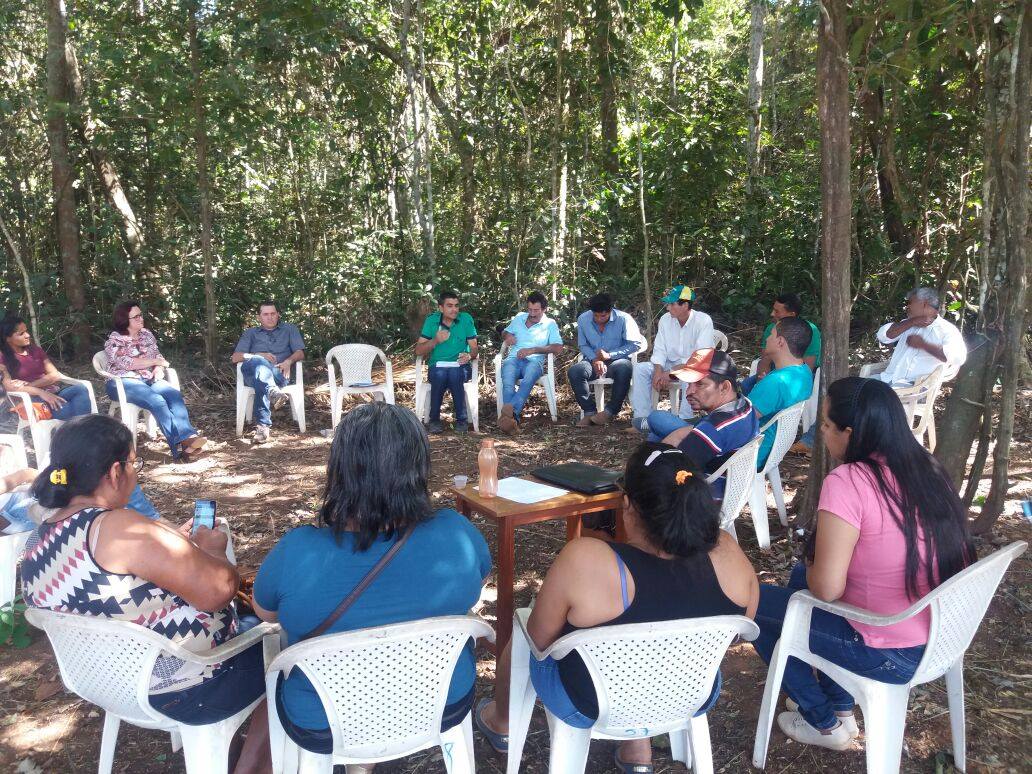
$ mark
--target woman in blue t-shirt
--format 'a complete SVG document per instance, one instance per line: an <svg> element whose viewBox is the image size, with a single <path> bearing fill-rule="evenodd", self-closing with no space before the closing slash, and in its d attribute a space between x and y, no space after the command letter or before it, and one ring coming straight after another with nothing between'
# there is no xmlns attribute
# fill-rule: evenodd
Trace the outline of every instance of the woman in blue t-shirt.
<svg viewBox="0 0 1032 774"><path fill-rule="evenodd" d="M291 646L321 625L406 531L412 530L405 544L357 600L329 627L327 634L445 615L465 614L478 602L483 582L492 567L486 540L469 521L450 508L434 511L429 498L430 450L427 434L413 412L397 405L374 403L354 408L339 424L331 449L319 526L304 526L289 531L265 558L254 583L255 610L262 619L281 623ZM320 754L332 752L332 739L326 714L313 686L298 669L277 685L275 704L285 731L301 747ZM457 725L470 711L474 698L475 658L472 641L456 664L441 730Z"/></svg>

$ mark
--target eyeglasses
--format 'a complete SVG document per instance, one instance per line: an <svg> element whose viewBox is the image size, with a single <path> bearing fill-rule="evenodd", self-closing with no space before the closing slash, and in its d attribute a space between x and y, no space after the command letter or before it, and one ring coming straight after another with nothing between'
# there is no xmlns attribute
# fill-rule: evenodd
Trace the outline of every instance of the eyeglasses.
<svg viewBox="0 0 1032 774"><path fill-rule="evenodd" d="M132 320L137 319L142 319L144 315L143 314L142 312L136 315L130 315L128 319Z"/></svg>
<svg viewBox="0 0 1032 774"><path fill-rule="evenodd" d="M135 472L140 473L145 466L145 459L141 457L137 457L130 463L127 464L132 467Z"/></svg>

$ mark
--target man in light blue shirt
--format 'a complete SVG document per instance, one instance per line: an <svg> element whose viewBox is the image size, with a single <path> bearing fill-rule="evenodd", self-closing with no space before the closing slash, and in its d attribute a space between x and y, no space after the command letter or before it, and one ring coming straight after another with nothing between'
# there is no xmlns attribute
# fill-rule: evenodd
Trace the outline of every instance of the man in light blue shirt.
<svg viewBox="0 0 1032 774"><path fill-rule="evenodd" d="M583 413L576 427L607 426L620 411L629 391L633 369L632 356L643 347L640 331L634 319L626 313L615 309L609 294L601 293L592 297L587 304L589 308L577 318L578 344L583 359L569 367L567 374L574 395ZM600 378L613 379L611 396L604 410L598 413L588 382Z"/></svg>
<svg viewBox="0 0 1032 774"><path fill-rule="evenodd" d="M504 330L503 341L510 349L500 368L501 375L503 404L498 424L500 429L511 434L517 430L520 412L537 380L543 375L547 354L560 354L563 348L561 336L555 321L546 316L547 300L542 293L535 291L528 295L526 302L526 312L519 313Z"/></svg>

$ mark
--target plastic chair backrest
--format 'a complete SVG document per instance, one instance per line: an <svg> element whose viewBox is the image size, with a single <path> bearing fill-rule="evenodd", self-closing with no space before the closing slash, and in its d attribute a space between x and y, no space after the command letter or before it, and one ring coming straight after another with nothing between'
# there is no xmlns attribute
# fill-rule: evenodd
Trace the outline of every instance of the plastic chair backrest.
<svg viewBox="0 0 1032 774"><path fill-rule="evenodd" d="M806 407L806 401L801 401L780 411L760 429L761 435L770 430L773 424L774 440L766 461L761 471L763 473L779 465L795 441L802 414Z"/></svg>
<svg viewBox="0 0 1032 774"><path fill-rule="evenodd" d="M340 371L341 386L345 387L355 383L372 381L372 368L375 361L378 356L386 358L382 351L373 346L364 344L342 344L334 347L327 353L325 358L328 369L332 375L333 362L335 360Z"/></svg>
<svg viewBox="0 0 1032 774"><path fill-rule="evenodd" d="M923 683L937 678L946 672L968 648L1003 577L1011 562L1028 548L1025 541L1016 541L973 564L935 588L911 609L913 616L927 605L931 610L931 621L925 654L913 679L913 683Z"/></svg>
<svg viewBox="0 0 1032 774"><path fill-rule="evenodd" d="M718 330L714 329L713 335L714 337L714 348L726 352L728 352L729 343L726 334Z"/></svg>
<svg viewBox="0 0 1032 774"><path fill-rule="evenodd" d="M598 728L617 730L646 730L649 736L684 724L706 702L712 691L716 674L726 650L736 635L752 641L758 634L757 624L742 616L716 616L663 622L598 627L573 633L558 640L550 649L550 654L558 660L574 649L579 653L593 681L599 704Z"/></svg>
<svg viewBox="0 0 1032 774"><path fill-rule="evenodd" d="M329 719L335 754L359 758L375 749L378 757L401 754L429 745L440 737L440 723L455 665L468 639L493 635L493 628L475 616L446 616L322 636L292 646L281 652L269 667L269 673L299 668L314 686Z"/></svg>
<svg viewBox="0 0 1032 774"><path fill-rule="evenodd" d="M0 447L8 447L0 452L0 476L28 468L27 454L23 438L18 434L0 434Z"/></svg>
<svg viewBox="0 0 1032 774"><path fill-rule="evenodd" d="M26 618L33 625L44 630L49 638L59 665L63 681L67 689L105 710L130 721L153 724L159 717L145 708L152 670L156 659L162 653L163 645L171 645L168 640L135 624L70 613L62 613L30 607L26 611Z"/></svg>
<svg viewBox="0 0 1032 774"><path fill-rule="evenodd" d="M707 483L711 484L722 476L726 476L723 502L721 510L723 524L736 518L746 503L752 490L756 471L759 447L763 439L762 435L758 435L736 451L721 467L707 478Z"/></svg>
<svg viewBox="0 0 1032 774"><path fill-rule="evenodd" d="M94 369L99 375L107 377L109 376L109 363L105 351L101 350L94 355L92 359L92 365Z"/></svg>

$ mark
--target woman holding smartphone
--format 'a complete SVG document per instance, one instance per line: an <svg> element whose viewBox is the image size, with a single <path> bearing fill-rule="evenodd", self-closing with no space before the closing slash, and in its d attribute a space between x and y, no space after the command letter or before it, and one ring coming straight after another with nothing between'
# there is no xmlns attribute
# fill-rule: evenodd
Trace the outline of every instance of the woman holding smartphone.
<svg viewBox="0 0 1032 774"><path fill-rule="evenodd" d="M32 492L43 506L57 509L28 540L22 566L25 601L30 606L70 613L143 623L147 628L189 650L204 654L237 634L236 618L230 604L240 583L236 568L226 559L227 534L201 526L191 533L191 521L176 529L126 508L144 461L134 453L130 431L111 417L92 414L68 421L52 435L51 462L34 481ZM264 668L261 642L214 667L190 664L170 656L159 657L151 679L149 698L151 707L170 718L189 724L211 723L234 715L264 694ZM267 742L267 725L263 702L253 715L252 728L261 732L248 735L236 771L253 771L271 768ZM77 558L76 572L65 572L66 558L74 552Z"/></svg>

